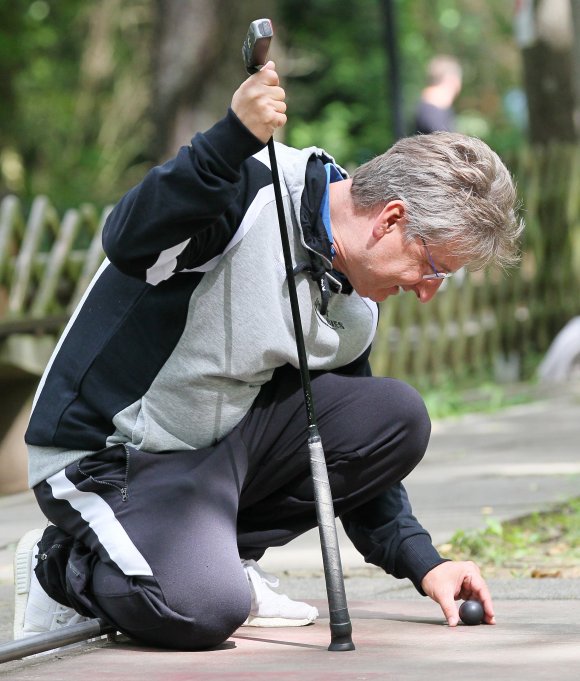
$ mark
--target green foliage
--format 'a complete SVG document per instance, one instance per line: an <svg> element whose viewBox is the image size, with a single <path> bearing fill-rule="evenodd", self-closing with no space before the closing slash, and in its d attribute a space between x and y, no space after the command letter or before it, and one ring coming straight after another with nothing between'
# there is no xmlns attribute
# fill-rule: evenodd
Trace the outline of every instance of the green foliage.
<svg viewBox="0 0 580 681"><path fill-rule="evenodd" d="M451 379L439 387L435 388L427 388L421 392L431 418L438 419L456 417L471 413L492 413L510 406L529 403L533 398L530 394L529 385L523 383L519 389L514 391L513 387L496 383L490 380L480 382L476 388L467 388L465 383Z"/></svg>
<svg viewBox="0 0 580 681"><path fill-rule="evenodd" d="M570 561L580 561L580 497L547 511L534 513L516 520L502 523L492 518L488 519L486 529L476 532L458 531L443 549L446 555L455 559L471 559L483 565L496 566L533 557L536 564L541 564L544 557L562 554Z"/></svg>
<svg viewBox="0 0 580 681"><path fill-rule="evenodd" d="M0 195L13 191L25 198L47 192L60 210L87 200L103 205L114 201L141 176L151 160L150 147L155 135L151 118L151 53L156 29L155 0L10 0L0 0L0 101ZM288 142L297 146L320 145L335 155L339 163L351 168L381 152L394 141L383 7L383 0L361 0L346 3L330 0L277 0L272 10L277 19L277 31L284 49L280 64L289 103ZM519 53L512 40L511 4L500 0L392 0L396 13L404 113L408 122L423 84L425 64L435 53L450 53L459 57L464 67L464 88L456 105L463 131L480 134L500 151L518 145L522 134L505 113L502 96L519 84ZM192 49L186 43L174 49Z"/></svg>
<svg viewBox="0 0 580 681"><path fill-rule="evenodd" d="M114 200L123 190L118 180L134 163L139 163L145 148L149 131L142 119L146 106L140 80L147 42L143 40L147 29L146 0L128 0L122 4L89 0L65 0L50 3L43 0L17 0L0 4L0 63L3 72L2 87L5 95L0 117L0 195L11 192L28 199L39 193L48 194L59 210L91 200L102 206ZM128 69L132 77L125 77Z"/></svg>
<svg viewBox="0 0 580 681"><path fill-rule="evenodd" d="M0 43L3 47L1 55L4 88L8 91L9 108L3 108L0 131L0 142L3 152L8 148L18 152L23 168L21 173L14 172L7 180L7 189L25 191L32 178L24 169L32 168L45 175L59 170L54 167L58 151L63 149L74 112L74 101L69 92L78 82L78 59L83 39L77 19L84 3L80 0L49 4L40 0L18 0L0 4ZM69 31L61 30L68 25Z"/></svg>
<svg viewBox="0 0 580 681"><path fill-rule="evenodd" d="M297 146L315 145L327 148L342 163L358 164L373 155L389 136L390 118L384 104L386 96L386 82L381 45L382 23L379 3L372 0L363 0L352 3L339 3L328 0L317 0L307 3L290 0L279 0L279 11L282 36L288 51L289 73L288 78L289 104L292 114L289 118L287 137L289 144Z"/></svg>
<svg viewBox="0 0 580 681"><path fill-rule="evenodd" d="M287 133L289 143L296 146L315 145L325 147L345 166L352 167L385 150L394 140L389 77L389 66L385 41L385 23L382 0L360 0L348 3L338 3L331 0L311 0L307 3L296 0L279 0L280 21L289 56L288 90L290 111ZM524 130L506 111L504 96L520 87L519 54L513 40L511 21L512 6L502 0L393 0L401 65L403 112L409 132L414 108L424 84L425 67L431 57L439 53L453 54L461 61L464 71L463 91L456 103L459 130L480 136L500 151L516 147L522 142Z"/></svg>

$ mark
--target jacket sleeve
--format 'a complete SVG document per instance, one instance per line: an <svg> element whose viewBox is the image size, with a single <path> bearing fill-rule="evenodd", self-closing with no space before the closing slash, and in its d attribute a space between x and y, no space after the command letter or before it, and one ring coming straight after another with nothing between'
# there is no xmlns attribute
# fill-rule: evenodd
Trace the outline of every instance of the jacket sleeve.
<svg viewBox="0 0 580 681"><path fill-rule="evenodd" d="M234 207L240 191L241 168L244 161L265 146L240 121L230 108L225 117L205 133L196 135L189 146L181 148L175 158L149 171L141 183L128 192L113 209L106 222L103 234L103 247L110 261L121 271L154 284L166 279L179 269L195 267L209 260L222 251L238 227Z"/></svg>
<svg viewBox="0 0 580 681"><path fill-rule="evenodd" d="M420 593L425 595L420 585L423 578L432 568L446 560L442 558L432 544L430 535L420 524L413 514L407 493L402 483L398 483L367 503L351 511L340 516L346 533L367 562L378 566L397 578L409 578ZM342 374L361 376L371 376L369 360L371 345L365 352L355 361L337 371Z"/></svg>
<svg viewBox="0 0 580 681"><path fill-rule="evenodd" d="M425 595L420 585L423 578L431 569L445 561L432 544L430 536L413 515L410 503L405 489L402 483L398 483L367 503L341 516L341 520L347 534L364 557L366 562L377 565L396 578L409 578L420 593Z"/></svg>

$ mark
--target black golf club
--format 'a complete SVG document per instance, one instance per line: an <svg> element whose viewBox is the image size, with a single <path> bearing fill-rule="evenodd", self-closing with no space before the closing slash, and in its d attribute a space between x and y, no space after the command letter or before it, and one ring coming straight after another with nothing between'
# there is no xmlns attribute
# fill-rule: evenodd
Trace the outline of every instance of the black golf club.
<svg viewBox="0 0 580 681"><path fill-rule="evenodd" d="M281 238L302 384L308 424L308 443L316 509L321 545L329 609L331 637L329 651L341 651L354 650L351 623L347 605L332 498L324 453L315 415L308 365L287 228L273 138L268 141L268 148ZM257 72L265 63L273 32L272 22L268 19L260 19L251 23L242 50L246 70L251 74Z"/></svg>

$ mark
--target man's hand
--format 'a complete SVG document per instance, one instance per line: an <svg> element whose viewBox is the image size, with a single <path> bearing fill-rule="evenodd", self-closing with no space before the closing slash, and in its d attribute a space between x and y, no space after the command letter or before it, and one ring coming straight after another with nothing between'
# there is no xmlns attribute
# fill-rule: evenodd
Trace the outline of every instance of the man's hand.
<svg viewBox="0 0 580 681"><path fill-rule="evenodd" d="M492 599L488 588L476 564L470 561L450 561L438 565L426 574L421 583L424 592L440 605L447 620L449 626L456 626L459 620L458 606L455 600L477 600L481 602L484 609L484 622L488 624L495 624Z"/></svg>
<svg viewBox="0 0 580 681"><path fill-rule="evenodd" d="M286 115L285 92L279 85L279 77L275 70L275 63L269 60L260 71L252 75L242 83L233 95L231 107L242 123L259 139L264 143L268 142L276 129L285 125L287 119Z"/></svg>

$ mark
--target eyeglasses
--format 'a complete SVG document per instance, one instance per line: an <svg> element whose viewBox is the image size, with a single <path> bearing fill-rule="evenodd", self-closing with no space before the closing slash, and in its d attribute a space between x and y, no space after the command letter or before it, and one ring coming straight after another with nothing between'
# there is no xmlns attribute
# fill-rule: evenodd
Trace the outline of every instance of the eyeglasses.
<svg viewBox="0 0 580 681"><path fill-rule="evenodd" d="M428 260L433 272L432 274L423 275L422 278L424 280L435 280L446 279L452 277L452 273L448 273L440 272L437 268L433 260L424 238L420 237L426 250Z"/></svg>

